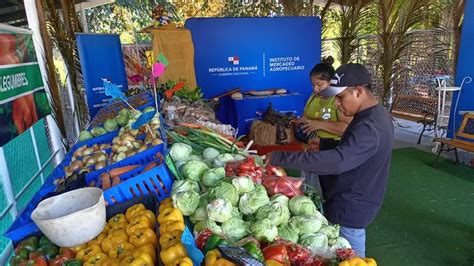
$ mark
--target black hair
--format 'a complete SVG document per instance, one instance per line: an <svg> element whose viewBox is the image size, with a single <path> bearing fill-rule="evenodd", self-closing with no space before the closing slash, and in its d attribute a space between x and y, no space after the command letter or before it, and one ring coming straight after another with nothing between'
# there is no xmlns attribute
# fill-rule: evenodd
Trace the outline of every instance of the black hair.
<svg viewBox="0 0 474 266"><path fill-rule="evenodd" d="M319 63L314 66L310 73L310 78L315 75L316 75L320 76L318 77L329 82L336 72L334 68L331 65L323 63Z"/></svg>
<svg viewBox="0 0 474 266"><path fill-rule="evenodd" d="M322 59L322 63L327 64L331 66L333 65L335 61L333 57L331 56L327 56L326 58Z"/></svg>

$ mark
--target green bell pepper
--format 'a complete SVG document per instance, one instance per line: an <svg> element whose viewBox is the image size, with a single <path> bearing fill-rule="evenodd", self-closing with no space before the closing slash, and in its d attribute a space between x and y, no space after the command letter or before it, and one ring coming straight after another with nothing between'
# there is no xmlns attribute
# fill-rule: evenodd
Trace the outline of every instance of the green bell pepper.
<svg viewBox="0 0 474 266"><path fill-rule="evenodd" d="M59 253L59 249L57 246L53 245L49 245L39 248L38 250L41 254L43 258L47 259L45 260L50 260L56 257Z"/></svg>
<svg viewBox="0 0 474 266"><path fill-rule="evenodd" d="M24 258L18 255L17 256L13 256L10 260L10 266L18 266L25 265L28 260L28 258Z"/></svg>
<svg viewBox="0 0 474 266"><path fill-rule="evenodd" d="M47 246L52 245L54 244L45 236L42 236L39 240L39 247Z"/></svg>
<svg viewBox="0 0 474 266"><path fill-rule="evenodd" d="M257 260L262 262L264 261L264 257L262 252L258 245L256 243L252 242L248 242L242 246L249 254Z"/></svg>
<svg viewBox="0 0 474 266"><path fill-rule="evenodd" d="M211 250L216 249L219 244L219 242L223 239L217 234L212 234L208 239L204 247L204 251L203 249L204 254Z"/></svg>

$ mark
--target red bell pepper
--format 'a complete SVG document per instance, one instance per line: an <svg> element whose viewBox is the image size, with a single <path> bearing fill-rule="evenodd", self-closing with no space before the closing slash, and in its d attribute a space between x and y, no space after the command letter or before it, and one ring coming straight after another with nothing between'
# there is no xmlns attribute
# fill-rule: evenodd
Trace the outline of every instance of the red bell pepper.
<svg viewBox="0 0 474 266"><path fill-rule="evenodd" d="M285 245L283 244L278 244L276 245L271 245L266 247L262 250L265 260L274 260L288 266L290 265L290 259Z"/></svg>

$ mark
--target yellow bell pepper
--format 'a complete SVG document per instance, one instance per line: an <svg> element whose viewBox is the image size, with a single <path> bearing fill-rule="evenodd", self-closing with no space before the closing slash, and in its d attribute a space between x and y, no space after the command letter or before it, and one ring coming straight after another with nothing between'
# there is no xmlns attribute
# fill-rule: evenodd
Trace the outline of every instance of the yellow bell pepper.
<svg viewBox="0 0 474 266"><path fill-rule="evenodd" d="M146 228L153 229L153 228L146 217L140 216L136 216L133 222L127 225L126 230L127 234L129 235L133 235L134 232L141 228Z"/></svg>
<svg viewBox="0 0 474 266"><path fill-rule="evenodd" d="M156 247L158 242L157 237L154 231L148 228L139 228L130 236L129 241L129 242L137 247L143 246L144 245L148 243L152 244L153 247Z"/></svg>
<svg viewBox="0 0 474 266"><path fill-rule="evenodd" d="M102 265L102 261L103 262L108 258L106 254L102 253L98 253L91 256L87 259L83 265L84 266L89 266Z"/></svg>
<svg viewBox="0 0 474 266"><path fill-rule="evenodd" d="M176 230L184 231L185 227L185 226L184 222L176 221L169 221L159 225L161 226L160 227L159 230L160 235L162 235L167 232L170 232Z"/></svg>
<svg viewBox="0 0 474 266"><path fill-rule="evenodd" d="M355 257L341 262L340 261L339 266L375 266L377 265L376 261L372 258L364 258L364 259L357 257Z"/></svg>
<svg viewBox="0 0 474 266"><path fill-rule="evenodd" d="M95 238L87 243L87 246L99 245L100 246L105 238L106 238L107 235L102 233L100 234Z"/></svg>
<svg viewBox="0 0 474 266"><path fill-rule="evenodd" d="M115 230L109 234L103 241L101 245L102 249L105 253L107 253L115 246L121 243L129 242L128 241L129 238L127 234L124 230Z"/></svg>
<svg viewBox="0 0 474 266"><path fill-rule="evenodd" d="M103 253L103 252L100 246L96 245L92 246L89 246L77 252L75 258L83 261L87 261L89 258L90 257L95 255L99 253Z"/></svg>
<svg viewBox="0 0 474 266"><path fill-rule="evenodd" d="M107 235L110 229L110 226L106 223L102 232L100 233Z"/></svg>
<svg viewBox="0 0 474 266"><path fill-rule="evenodd" d="M138 204L134 205L127 209L127 210L125 214L125 218L126 216L127 221L131 221L132 218L137 214L146 209L144 205L140 203L141 204Z"/></svg>
<svg viewBox="0 0 474 266"><path fill-rule="evenodd" d="M125 253L125 256L121 262L121 265L134 266L150 266L154 265L154 262L151 256L147 253L141 250L136 250L131 252Z"/></svg>
<svg viewBox="0 0 474 266"><path fill-rule="evenodd" d="M235 266L237 265L231 262L223 258L222 257L220 253L217 249L213 249L213 250L207 252L205 258L205 266Z"/></svg>
<svg viewBox="0 0 474 266"><path fill-rule="evenodd" d="M114 216L110 219L109 218L108 225L110 226L115 223L126 223L128 222L124 214L118 214Z"/></svg>
<svg viewBox="0 0 474 266"><path fill-rule="evenodd" d="M178 208L167 208L160 212L157 219L160 224L164 223L168 221L179 221L184 222L184 220L183 216L181 212Z"/></svg>
<svg viewBox="0 0 474 266"><path fill-rule="evenodd" d="M367 263L368 266L377 266L377 261L376 263L375 259L371 258L366 258L362 259Z"/></svg>
<svg viewBox="0 0 474 266"><path fill-rule="evenodd" d="M156 248L154 247L150 244L146 244L138 248L137 249L137 250L142 251L150 255L150 257L152 257L153 262L156 262Z"/></svg>
<svg viewBox="0 0 474 266"><path fill-rule="evenodd" d="M105 258L107 259L103 260L100 266L120 266L120 260L116 258Z"/></svg>
<svg viewBox="0 0 474 266"><path fill-rule="evenodd" d="M79 251L85 249L87 246L88 248L88 243L86 243L84 244L72 247L71 249L77 254Z"/></svg>
<svg viewBox="0 0 474 266"><path fill-rule="evenodd" d="M192 261L189 257L185 256L186 257L181 257L174 260L170 263L169 264L165 264L165 266L193 266L193 262Z"/></svg>
<svg viewBox="0 0 474 266"><path fill-rule="evenodd" d="M127 242L124 242L113 246L108 252L108 256L111 258L121 258L122 255L127 252L135 250L136 248L134 245Z"/></svg>
<svg viewBox="0 0 474 266"><path fill-rule="evenodd" d="M175 240L181 241L181 238L183 231L179 230L173 230L175 231L167 232L166 232L160 236L159 242L161 248L166 248L170 246L171 245L173 245Z"/></svg>
<svg viewBox="0 0 474 266"><path fill-rule="evenodd" d="M283 264L275 260L265 260L265 265L268 266L283 266Z"/></svg>
<svg viewBox="0 0 474 266"><path fill-rule="evenodd" d="M171 197L170 197L163 199L160 203L159 205L162 206L172 205L173 203Z"/></svg>
<svg viewBox="0 0 474 266"><path fill-rule="evenodd" d="M160 251L160 256L161 260L165 265L171 263L175 260L181 257L187 256L185 248L182 243L178 243L176 244Z"/></svg>
<svg viewBox="0 0 474 266"><path fill-rule="evenodd" d="M175 208L174 207L172 200L170 199L171 200L167 203L160 205L158 211L160 212L158 213L162 213L165 209L171 208Z"/></svg>

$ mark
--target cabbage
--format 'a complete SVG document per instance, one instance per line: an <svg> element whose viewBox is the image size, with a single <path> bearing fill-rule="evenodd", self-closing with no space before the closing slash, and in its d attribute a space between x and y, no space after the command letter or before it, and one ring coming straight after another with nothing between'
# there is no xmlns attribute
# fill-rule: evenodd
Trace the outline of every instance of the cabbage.
<svg viewBox="0 0 474 266"><path fill-rule="evenodd" d="M199 203L197 208L194 212L190 217L191 222L194 224L207 218L207 214L206 209L208 202L209 204L208 197L208 193L201 195Z"/></svg>
<svg viewBox="0 0 474 266"><path fill-rule="evenodd" d="M293 224L289 223L285 224L282 224L278 226L278 234L281 239L295 243L299 242L298 241L299 232L298 229L293 226Z"/></svg>
<svg viewBox="0 0 474 266"><path fill-rule="evenodd" d="M219 168L210 169L205 172L202 177L201 180L203 184L209 187L211 187L217 184L219 180L220 180L225 177L226 173L224 168L223 167L219 167Z"/></svg>
<svg viewBox="0 0 474 266"><path fill-rule="evenodd" d="M155 110L155 108L151 106L146 107L143 111L143 113L154 112Z"/></svg>
<svg viewBox="0 0 474 266"><path fill-rule="evenodd" d="M339 237L340 226L338 225L332 226L323 224L318 232L319 233L325 234L330 239L335 239Z"/></svg>
<svg viewBox="0 0 474 266"><path fill-rule="evenodd" d="M123 127L128 124L128 115L126 116L122 115L119 115L114 118L114 119L116 122L118 126Z"/></svg>
<svg viewBox="0 0 474 266"><path fill-rule="evenodd" d="M326 253L328 248L328 239L326 235L318 233L308 233L310 234L305 234L301 236L299 240L299 244L306 247L311 251L313 255L322 254Z"/></svg>
<svg viewBox="0 0 474 266"><path fill-rule="evenodd" d="M229 161L233 161L234 160L234 156L233 158L232 154L222 154L220 155L219 155L214 159L213 164L214 167L224 167L227 162Z"/></svg>
<svg viewBox="0 0 474 266"><path fill-rule="evenodd" d="M299 230L300 235L305 234L318 232L322 225L322 220L312 216L293 216L290 221L293 225L293 226Z"/></svg>
<svg viewBox="0 0 474 266"><path fill-rule="evenodd" d="M270 199L271 203L278 202L283 205L286 206L288 206L289 200L290 199L286 196L281 194L277 194L273 195Z"/></svg>
<svg viewBox="0 0 474 266"><path fill-rule="evenodd" d="M194 227L194 232L196 232L198 233L206 229L210 229L213 233L220 234L222 234L222 230L220 226L214 221L209 219L205 219L197 223Z"/></svg>
<svg viewBox="0 0 474 266"><path fill-rule="evenodd" d="M250 177L246 176L239 176L241 177L236 177L232 179L232 183L233 185L237 190L239 194L241 194L252 191L255 188L253 180Z"/></svg>
<svg viewBox="0 0 474 266"><path fill-rule="evenodd" d="M191 161L186 162L180 169L182 174L185 178L190 179L196 181L200 181L202 175L209 169L206 164L200 161L191 160Z"/></svg>
<svg viewBox="0 0 474 266"><path fill-rule="evenodd" d="M259 220L267 218L272 221L275 226L282 224L288 223L288 222L290 218L290 213L289 208L277 202L269 204L268 204L259 208L255 214L254 216L256 220Z"/></svg>
<svg viewBox="0 0 474 266"><path fill-rule="evenodd" d="M131 110L126 108L122 109L119 112L119 116L122 116L126 118L129 118L131 114Z"/></svg>
<svg viewBox="0 0 474 266"><path fill-rule="evenodd" d="M210 189L209 194L209 199L216 199L220 198L229 200L232 205L233 206L237 206L239 199L239 195L237 191L232 184L225 182L221 181L214 187Z"/></svg>
<svg viewBox="0 0 474 266"><path fill-rule="evenodd" d="M345 238L341 237L337 237L334 242L331 246L331 250L335 250L334 251L338 249L342 249L351 248L351 246L349 242Z"/></svg>
<svg viewBox="0 0 474 266"><path fill-rule="evenodd" d="M323 215L318 211L316 211L314 217L315 217L320 220L321 220L323 225L327 225L329 224L328 221L324 215Z"/></svg>
<svg viewBox="0 0 474 266"><path fill-rule="evenodd" d="M199 193L200 192L199 183L195 181L191 180L178 180L173 183L171 194L173 194L172 195L180 192L184 192L186 191L193 190Z"/></svg>
<svg viewBox="0 0 474 266"><path fill-rule="evenodd" d="M196 209L199 203L200 196L199 195L196 191L192 190L187 190L189 191L179 192L177 193L172 195L172 198L174 207L180 209L183 215L188 216L192 214Z"/></svg>
<svg viewBox="0 0 474 266"><path fill-rule="evenodd" d="M237 217L242 219L242 215L239 211L238 207L234 207L231 214L232 217Z"/></svg>
<svg viewBox="0 0 474 266"><path fill-rule="evenodd" d="M240 199L239 204L239 210L245 215L250 215L254 213L261 207L268 204L270 201L264 186L257 184L255 187L255 189L247 193L244 193Z"/></svg>
<svg viewBox="0 0 474 266"><path fill-rule="evenodd" d="M89 131L85 130L83 131L81 131L79 135L79 142L84 141L94 138L94 137Z"/></svg>
<svg viewBox="0 0 474 266"><path fill-rule="evenodd" d="M256 222L252 224L249 231L254 237L260 241L271 242L278 236L278 231L277 227L273 224L273 222L268 219L265 219L257 221Z"/></svg>
<svg viewBox="0 0 474 266"><path fill-rule="evenodd" d="M218 156L220 155L219 151L213 148L207 148L203 151L203 155L204 159L209 160L213 160Z"/></svg>
<svg viewBox="0 0 474 266"><path fill-rule="evenodd" d="M306 216L314 216L316 212L316 207L312 200L309 197L301 195L297 195L297 196L292 197L289 202L289 206L290 210L293 215Z"/></svg>
<svg viewBox="0 0 474 266"><path fill-rule="evenodd" d="M196 161L202 161L202 158L200 156L193 154L192 154L188 157L187 161L195 160Z"/></svg>
<svg viewBox="0 0 474 266"><path fill-rule="evenodd" d="M169 153L174 162L183 161L187 161L193 150L191 146L183 143L174 143L171 147Z"/></svg>
<svg viewBox="0 0 474 266"><path fill-rule="evenodd" d="M232 212L233 208L231 203L228 199L218 198L220 199L215 199L213 200L207 205L206 210L207 216L208 218L217 222L224 222L230 219L232 215Z"/></svg>
<svg viewBox="0 0 474 266"><path fill-rule="evenodd" d="M113 119L107 119L104 123L104 127L106 131L111 132L117 130L118 126L116 121Z"/></svg>
<svg viewBox="0 0 474 266"><path fill-rule="evenodd" d="M230 240L234 241L238 241L248 235L248 223L237 217L233 217L228 220L222 224L222 230L225 236L226 235Z"/></svg>
<svg viewBox="0 0 474 266"><path fill-rule="evenodd" d="M105 134L108 132L102 127L96 127L92 129L91 132L94 137L100 136Z"/></svg>

